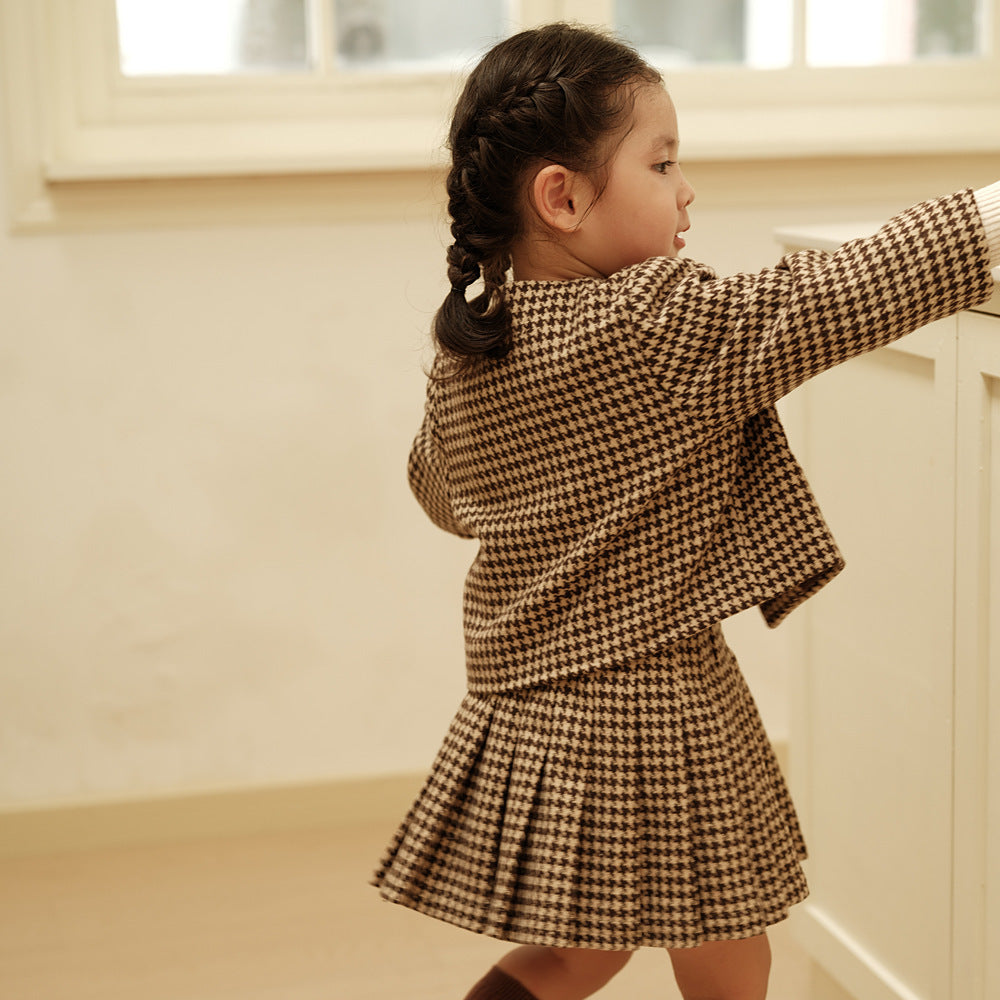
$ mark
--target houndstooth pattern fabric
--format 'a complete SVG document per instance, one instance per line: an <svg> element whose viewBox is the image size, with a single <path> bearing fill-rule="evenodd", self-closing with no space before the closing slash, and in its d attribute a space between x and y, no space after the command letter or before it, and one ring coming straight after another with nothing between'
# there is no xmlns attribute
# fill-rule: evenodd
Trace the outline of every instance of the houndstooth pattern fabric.
<svg viewBox="0 0 1000 1000"><path fill-rule="evenodd" d="M454 720L424 790L390 846L373 880L385 898L470 930L515 942L585 948L691 947L708 940L741 938L762 933L808 893L801 867L805 849L794 810L750 694L718 625L670 646L656 658L627 667L602 669L505 694L467 695Z"/></svg>
<svg viewBox="0 0 1000 1000"><path fill-rule="evenodd" d="M479 550L465 581L464 614L469 691L480 694L513 690L577 673L634 662L749 607L758 606L772 628L840 571L844 562L783 433L773 403L807 379L853 356L878 348L938 318L985 301L992 291L986 236L971 191L916 206L893 219L875 235L829 254L811 250L786 256L774 270L720 279L707 267L684 259L652 259L603 279L513 283L511 294L515 345L509 355L470 377L429 381L425 419L410 456L410 485L432 519L444 529L479 540Z"/></svg>
<svg viewBox="0 0 1000 1000"><path fill-rule="evenodd" d="M478 540L479 550L467 577L464 607L469 688L422 791L372 878L385 898L471 930L518 942L588 948L684 947L759 934L808 893L800 864L805 850L795 813L748 689L717 623L755 604L773 626L838 572L844 564L773 410L775 401L814 374L990 296L987 238L969 192L914 207L875 235L831 254L789 254L774 270L719 280L708 268L685 260L653 259L603 280L515 283L511 290L515 342L509 355L470 377L429 381L425 419L410 457L410 484L431 518L444 529Z"/></svg>

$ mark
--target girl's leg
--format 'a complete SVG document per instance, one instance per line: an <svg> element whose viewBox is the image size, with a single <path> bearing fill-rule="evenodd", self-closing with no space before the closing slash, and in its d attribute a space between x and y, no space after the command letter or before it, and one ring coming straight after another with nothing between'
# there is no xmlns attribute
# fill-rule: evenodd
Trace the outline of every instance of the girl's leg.
<svg viewBox="0 0 1000 1000"><path fill-rule="evenodd" d="M633 952L522 946L505 955L484 979L474 987L466 1000L568 1000L583 1000L604 986L628 961Z"/></svg>
<svg viewBox="0 0 1000 1000"><path fill-rule="evenodd" d="M747 939L709 942L696 948L669 950L677 983L685 1000L765 1000L771 960L769 943L765 934Z"/></svg>

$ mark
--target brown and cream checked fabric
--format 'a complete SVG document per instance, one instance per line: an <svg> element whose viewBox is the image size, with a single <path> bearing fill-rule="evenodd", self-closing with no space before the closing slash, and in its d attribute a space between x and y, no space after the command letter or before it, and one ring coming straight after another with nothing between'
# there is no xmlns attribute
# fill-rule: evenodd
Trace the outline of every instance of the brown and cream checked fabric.
<svg viewBox="0 0 1000 1000"><path fill-rule="evenodd" d="M808 893L799 861L806 855L794 810L750 694L717 625L673 645L656 658L626 667L607 668L508 693L481 696L469 693L456 716L425 787L387 853L375 880L385 898L470 930L516 942L585 948L690 947L707 940L740 938L761 933Z"/></svg>
<svg viewBox="0 0 1000 1000"><path fill-rule="evenodd" d="M480 542L464 592L468 691L424 787L372 879L384 897L469 929L517 942L598 948L686 947L708 940L752 936L780 919L807 891L799 862L805 852L795 814L750 695L718 624L736 611L758 604L772 627L840 570L843 561L783 433L772 404L810 376L990 296L987 239L971 192L915 206L874 235L828 255L812 251L789 255L773 270L723 279L689 260L653 259L602 280L516 283L511 290L515 340L511 354L471 377L429 383L426 416L409 461L412 488L437 525Z"/></svg>
<svg viewBox="0 0 1000 1000"><path fill-rule="evenodd" d="M515 338L511 354L470 378L429 382L426 416L410 457L411 486L435 524L480 542L465 586L464 611L468 688L477 693L504 691L599 667L629 662L757 604L772 627L840 571L843 560L780 427L773 403L814 374L988 298L992 289L985 232L971 191L910 208L870 238L852 242L833 254L810 250L786 256L774 270L720 279L702 265L683 259L656 258L603 279L515 283L511 292Z"/></svg>

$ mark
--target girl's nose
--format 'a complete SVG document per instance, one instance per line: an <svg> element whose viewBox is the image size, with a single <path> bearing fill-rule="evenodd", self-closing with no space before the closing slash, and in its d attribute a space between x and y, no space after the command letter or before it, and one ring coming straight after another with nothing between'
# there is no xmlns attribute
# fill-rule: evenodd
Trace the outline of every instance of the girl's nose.
<svg viewBox="0 0 1000 1000"><path fill-rule="evenodd" d="M696 194L694 189L684 176L679 199L682 208L687 208L695 199Z"/></svg>

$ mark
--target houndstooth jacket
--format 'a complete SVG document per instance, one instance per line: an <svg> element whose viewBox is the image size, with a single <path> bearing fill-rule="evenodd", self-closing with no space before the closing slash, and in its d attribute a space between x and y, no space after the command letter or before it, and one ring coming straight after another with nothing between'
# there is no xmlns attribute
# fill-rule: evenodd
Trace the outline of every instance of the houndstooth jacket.
<svg viewBox="0 0 1000 1000"><path fill-rule="evenodd" d="M773 270L719 279L709 268L686 259L654 258L603 279L514 283L510 289L515 344L508 356L467 377L428 381L425 417L408 462L411 488L437 526L480 542L465 584L464 619L469 687L475 693L499 692L634 660L754 605L772 628L843 569L844 562L779 423L773 403L813 375L989 297L992 287L985 233L971 191L909 208L871 237L849 243L832 255L812 250L788 255Z"/></svg>

